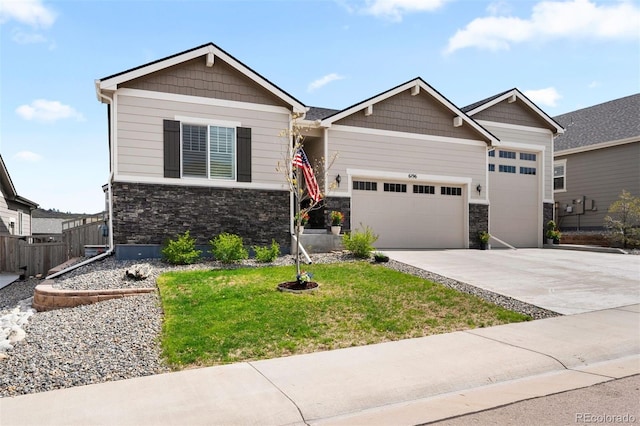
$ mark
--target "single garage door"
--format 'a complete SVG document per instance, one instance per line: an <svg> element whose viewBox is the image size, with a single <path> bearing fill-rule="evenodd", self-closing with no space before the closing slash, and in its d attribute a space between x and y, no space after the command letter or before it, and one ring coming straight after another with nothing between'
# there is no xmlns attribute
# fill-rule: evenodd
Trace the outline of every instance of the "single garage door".
<svg viewBox="0 0 640 426"><path fill-rule="evenodd" d="M374 245L378 248L465 248L464 224L465 198L464 188L460 186L396 181L388 181L360 180L354 177L352 196L351 223L352 229L357 229L362 225L371 227L380 238Z"/></svg>
<svg viewBox="0 0 640 426"><path fill-rule="evenodd" d="M538 247L538 240L540 231L538 220L542 208L539 196L539 181L538 154L505 150L496 150L489 160L489 177L490 217L490 233L500 239L516 247Z"/></svg>

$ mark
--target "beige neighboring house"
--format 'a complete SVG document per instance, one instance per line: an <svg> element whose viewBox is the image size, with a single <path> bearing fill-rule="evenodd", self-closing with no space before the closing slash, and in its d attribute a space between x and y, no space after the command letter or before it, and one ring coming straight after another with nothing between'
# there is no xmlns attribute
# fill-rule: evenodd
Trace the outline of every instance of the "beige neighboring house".
<svg viewBox="0 0 640 426"><path fill-rule="evenodd" d="M35 203L18 195L9 174L1 154L0 157L0 235L14 235L23 236L31 234L31 212L39 206Z"/></svg>
<svg viewBox="0 0 640 426"><path fill-rule="evenodd" d="M292 199L276 166L288 149L288 142L278 134L292 125L293 114L302 114L301 123L306 129L305 151L312 162L339 156L323 182L325 191L332 181L339 185L326 196L324 209L314 219L315 227L326 229L328 211L339 210L346 215L345 230L368 224L379 236L377 248L469 248L478 246L477 232L487 230L509 244L520 247L541 247L545 218L551 217L553 203L552 180L553 137L564 129L515 88L461 109L420 78L413 79L342 110L308 107L215 45L211 43L95 81L97 98L107 105L111 175L107 188L116 256L122 258L158 256L163 242L188 229L202 246L221 231L240 234L248 245L266 245L274 238L283 247L289 246L292 227Z"/></svg>
<svg viewBox="0 0 640 426"><path fill-rule="evenodd" d="M635 94L558 116L554 118L566 128L566 133L555 140L554 166L554 190L557 207L556 213L559 227L566 231L603 231L604 220L610 205L616 200L623 190L628 190L633 196L640 196L640 94Z"/></svg>

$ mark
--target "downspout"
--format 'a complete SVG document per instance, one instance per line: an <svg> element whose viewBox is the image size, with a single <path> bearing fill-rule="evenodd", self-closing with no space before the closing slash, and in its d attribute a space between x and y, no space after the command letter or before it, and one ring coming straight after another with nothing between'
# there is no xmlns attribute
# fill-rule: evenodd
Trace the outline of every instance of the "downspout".
<svg viewBox="0 0 640 426"><path fill-rule="evenodd" d="M52 279L78 268L111 255L113 254L114 250L113 227L113 214L112 181L114 176L113 149L113 140L111 140L109 145L110 147L110 171L108 183L108 210L109 224L108 228L109 236L109 247L106 252L73 265L63 270L46 277L46 279ZM113 107L113 99L101 93L99 89L98 81L96 81L96 93L98 97L108 102ZM113 139L114 135L114 115L112 110L109 125L111 127L110 138Z"/></svg>

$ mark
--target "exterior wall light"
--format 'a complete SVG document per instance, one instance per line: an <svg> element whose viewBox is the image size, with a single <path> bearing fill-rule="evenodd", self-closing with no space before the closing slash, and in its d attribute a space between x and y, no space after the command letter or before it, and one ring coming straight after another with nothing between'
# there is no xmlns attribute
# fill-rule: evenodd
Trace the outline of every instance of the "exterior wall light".
<svg viewBox="0 0 640 426"><path fill-rule="evenodd" d="M478 184L476 188L477 191L479 195L481 194L482 188L481 184Z"/></svg>
<svg viewBox="0 0 640 426"><path fill-rule="evenodd" d="M335 177L335 181L338 187L340 187L341 180L341 176L339 174Z"/></svg>

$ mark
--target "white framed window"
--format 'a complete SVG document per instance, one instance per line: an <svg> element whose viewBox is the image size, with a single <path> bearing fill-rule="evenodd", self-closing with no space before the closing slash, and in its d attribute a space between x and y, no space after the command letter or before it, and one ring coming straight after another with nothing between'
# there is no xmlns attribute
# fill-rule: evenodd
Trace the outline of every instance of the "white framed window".
<svg viewBox="0 0 640 426"><path fill-rule="evenodd" d="M554 192L564 192L567 190L566 187L566 159L562 160L554 161L554 165L553 186Z"/></svg>
<svg viewBox="0 0 640 426"><path fill-rule="evenodd" d="M232 180L236 180L236 128L214 125L207 125L183 123L181 140L182 162L182 177L189 177Z"/></svg>

